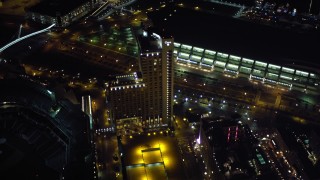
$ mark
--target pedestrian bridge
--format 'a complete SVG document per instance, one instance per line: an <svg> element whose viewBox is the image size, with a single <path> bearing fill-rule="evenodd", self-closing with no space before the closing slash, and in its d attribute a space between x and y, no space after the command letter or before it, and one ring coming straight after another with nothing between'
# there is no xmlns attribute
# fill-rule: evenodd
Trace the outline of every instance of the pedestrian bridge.
<svg viewBox="0 0 320 180"><path fill-rule="evenodd" d="M53 24L48 27L43 29L30 34L26 35L22 37L19 37L15 40L11 42L0 48L0 53L1 53L8 48L13 45L23 40L36 35L41 33L49 31L51 28L55 26L55 24ZM20 30L19 31L20 33Z"/></svg>

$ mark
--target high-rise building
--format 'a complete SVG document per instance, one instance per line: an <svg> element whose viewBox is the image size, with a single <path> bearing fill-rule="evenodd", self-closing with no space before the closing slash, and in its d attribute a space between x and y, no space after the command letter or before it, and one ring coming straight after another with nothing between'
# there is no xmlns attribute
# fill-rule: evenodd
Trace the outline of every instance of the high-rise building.
<svg viewBox="0 0 320 180"><path fill-rule="evenodd" d="M145 97L145 113L143 118L146 119L146 123L150 126L153 126L157 124L169 125L172 117L172 110L173 88L173 51L174 47L172 38L161 38L158 34L154 33L147 32L143 32L143 35L139 37L140 53L140 65L143 79L146 84Z"/></svg>
<svg viewBox="0 0 320 180"><path fill-rule="evenodd" d="M150 129L162 129L160 128L171 126L171 122L173 111L172 107L173 95L173 51L174 47L172 38L165 38L155 33L143 31L141 34L138 34L138 41L140 50L139 61L139 66L142 76L142 83L141 78L136 78L135 81L129 80L125 81L121 81L119 76L116 81L110 84L109 90L109 94L111 106L111 116L115 122L124 122L120 120L125 118L127 122L131 118L140 119L139 123L143 128Z"/></svg>

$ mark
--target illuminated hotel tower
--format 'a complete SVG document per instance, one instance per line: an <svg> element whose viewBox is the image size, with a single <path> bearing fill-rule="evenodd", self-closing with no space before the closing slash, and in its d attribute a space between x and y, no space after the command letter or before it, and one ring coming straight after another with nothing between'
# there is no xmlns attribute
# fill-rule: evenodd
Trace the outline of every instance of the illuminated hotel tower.
<svg viewBox="0 0 320 180"><path fill-rule="evenodd" d="M173 111L172 105L173 97L173 58L174 42L172 38L164 38L155 33L148 33L144 31L142 36L139 37L140 55L140 66L143 80L146 84L146 88L144 96L145 101L144 106L145 112L142 119L145 119L145 126L149 127L164 126L171 126L171 122Z"/></svg>
<svg viewBox="0 0 320 180"><path fill-rule="evenodd" d="M167 128L171 126L171 122L173 111L173 52L174 47L172 38L163 38L159 35L155 33L148 33L144 31L137 35L140 50L139 57L139 71L142 73L136 73L129 75L118 76L116 81L110 83L109 92L111 112L110 116L113 122L117 125L117 129L120 130L125 127L130 128L140 126L146 130Z"/></svg>

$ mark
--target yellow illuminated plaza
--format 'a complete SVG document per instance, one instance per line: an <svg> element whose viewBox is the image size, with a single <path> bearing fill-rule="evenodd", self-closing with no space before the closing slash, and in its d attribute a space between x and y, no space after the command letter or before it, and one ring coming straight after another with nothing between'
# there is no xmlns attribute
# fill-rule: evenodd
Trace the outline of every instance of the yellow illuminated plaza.
<svg viewBox="0 0 320 180"><path fill-rule="evenodd" d="M126 168L126 169L122 171L126 171L128 179L133 180L141 180L145 179L152 180L175 179L185 179L184 175L183 166L178 148L176 141L173 137L163 135L159 133L148 133L150 134L135 136L127 136L122 138L123 152L124 157L123 162Z"/></svg>

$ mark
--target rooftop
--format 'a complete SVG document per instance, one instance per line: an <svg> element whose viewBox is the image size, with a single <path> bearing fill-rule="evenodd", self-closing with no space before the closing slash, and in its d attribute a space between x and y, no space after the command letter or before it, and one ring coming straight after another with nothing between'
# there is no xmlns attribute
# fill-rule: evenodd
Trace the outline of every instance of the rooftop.
<svg viewBox="0 0 320 180"><path fill-rule="evenodd" d="M121 82L134 82L139 79L141 78L141 73L139 72L134 72L133 74L121 75L116 76L116 81L120 83Z"/></svg>
<svg viewBox="0 0 320 180"><path fill-rule="evenodd" d="M169 137L164 135L160 132L160 134L155 132L147 134L134 136L130 138L126 136L121 137L121 147L124 149L119 151L123 151L123 160L122 162L125 167L124 171L127 175L127 179L186 179L183 169L183 165L179 158L179 149L174 138Z"/></svg>
<svg viewBox="0 0 320 180"><path fill-rule="evenodd" d="M120 75L116 76L114 80L110 82L110 86L112 91L115 87L115 89L120 88L119 90L124 87L128 86L143 87L146 85L141 81L143 81L142 76L140 72L135 72L132 74L128 74Z"/></svg>
<svg viewBox="0 0 320 180"><path fill-rule="evenodd" d="M160 51L162 47L162 41L161 36L156 33L152 32L153 31L140 30L137 34L138 44L139 42L140 47L140 51L141 53L154 52Z"/></svg>
<svg viewBox="0 0 320 180"><path fill-rule="evenodd" d="M263 154L259 154L256 152L257 142L250 134L250 129L248 129L248 126L244 126L240 123L236 121L223 118L206 118L202 120L202 127L204 131L207 138L208 143L213 147L215 154L214 158L217 160L215 160L221 167L226 165L231 168L221 169L223 174L228 177L229 176L234 179L239 178L238 175L248 178L251 177L257 177L257 175L249 164L248 162L255 158L261 160L261 165L267 164L263 161L266 159ZM240 171L236 172L238 168Z"/></svg>

